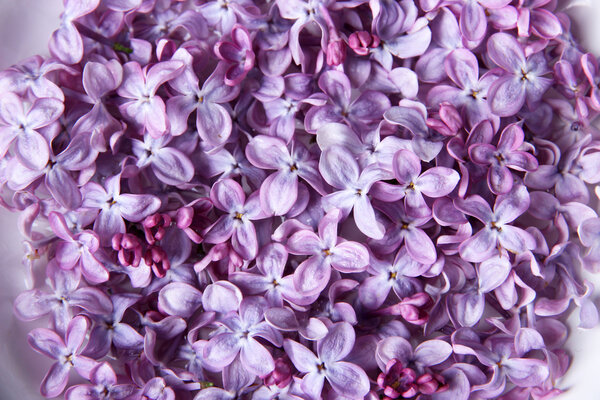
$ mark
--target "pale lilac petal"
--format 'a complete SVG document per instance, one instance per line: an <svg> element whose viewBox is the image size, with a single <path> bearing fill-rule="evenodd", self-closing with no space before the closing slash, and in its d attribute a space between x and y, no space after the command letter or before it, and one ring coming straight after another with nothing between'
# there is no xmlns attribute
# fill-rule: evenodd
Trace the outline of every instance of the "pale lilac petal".
<svg viewBox="0 0 600 400"><path fill-rule="evenodd" d="M267 177L261 186L260 191L260 198L261 206L265 212L277 216L286 214L292 207L296 201L298 196L298 180L297 175L287 170L281 170Z"/></svg>
<svg viewBox="0 0 600 400"><path fill-rule="evenodd" d="M202 293L194 287L188 284L181 282L171 282L160 290L158 297L158 306L162 313L169 315L184 317L189 317L199 308L202 303Z"/></svg>
<svg viewBox="0 0 600 400"><path fill-rule="evenodd" d="M218 104L210 102L204 102L197 107L196 124L200 137L205 141L213 145L219 145L227 141L232 131L232 121L229 112L222 106Z"/></svg>
<svg viewBox="0 0 600 400"><path fill-rule="evenodd" d="M318 360L314 353L308 349L304 346L296 342L289 339L286 339L283 344L286 353L298 371L308 373L313 372L317 370Z"/></svg>
<svg viewBox="0 0 600 400"><path fill-rule="evenodd" d="M340 146L332 146L322 152L319 163L319 170L326 182L338 189L344 189L349 187L358 181L359 177L359 169L358 164L351 152Z"/></svg>
<svg viewBox="0 0 600 400"><path fill-rule="evenodd" d="M374 210L367 195L359 195L354 204L354 219L359 230L367 236L373 239L378 240L383 238L385 234L385 227L376 219Z"/></svg>
<svg viewBox="0 0 600 400"><path fill-rule="evenodd" d="M369 379L363 369L354 364L347 362L335 362L335 363L328 365L325 375L332 387L338 394L352 398L362 398L368 394L370 387Z"/></svg>
<svg viewBox="0 0 600 400"><path fill-rule="evenodd" d="M496 247L497 239L489 229L484 228L462 243L459 247L460 256L467 261L476 262L481 262L487 259L492 254Z"/></svg>
<svg viewBox="0 0 600 400"><path fill-rule="evenodd" d="M248 338L242 346L240 356L242 362L249 371L261 377L263 377L270 373L275 367L274 361L269 351L262 346L259 342L252 338Z"/></svg>
<svg viewBox="0 0 600 400"><path fill-rule="evenodd" d="M231 364L239 352L242 345L238 338L233 333L221 333L209 340L204 349L203 362L214 369L219 370L228 365Z"/></svg>
<svg viewBox="0 0 600 400"><path fill-rule="evenodd" d="M460 23L461 33L470 41L476 42L482 39L485 35L487 27L485 10L474 0L468 0L462 8L459 23Z"/></svg>
<svg viewBox="0 0 600 400"><path fill-rule="evenodd" d="M227 281L218 281L213 284L207 286L202 296L202 303L206 311L213 311L223 313L234 311L237 311L242 300L242 292L234 285Z"/></svg>
<svg viewBox="0 0 600 400"><path fill-rule="evenodd" d="M15 152L21 163L27 168L35 170L39 170L45 167L48 162L50 154L48 144L42 135L35 131L29 130L23 132L17 137L16 142ZM31 156L35 154L35 158Z"/></svg>
<svg viewBox="0 0 600 400"><path fill-rule="evenodd" d="M348 242L343 242L335 246L331 251L331 265L337 270L341 272L351 273L364 271L369 263L369 253L365 246L359 243L347 241Z"/></svg>
<svg viewBox="0 0 600 400"><path fill-rule="evenodd" d="M525 54L521 46L514 36L504 32L494 34L488 39L487 46L488 54L491 60L497 65L510 72L520 71L526 65Z"/></svg>
<svg viewBox="0 0 600 400"><path fill-rule="evenodd" d="M152 160L152 169L158 179L167 184L172 185L179 185L190 181L194 176L194 166L187 156L182 152L176 149L168 147L164 147L154 152L154 156Z"/></svg>
<svg viewBox="0 0 600 400"><path fill-rule="evenodd" d="M511 116L517 113L524 105L526 97L526 87L521 78L511 75L505 75L494 82L488 93L488 101L492 112L501 117Z"/></svg>
<svg viewBox="0 0 600 400"><path fill-rule="evenodd" d="M407 184L412 182L417 178L421 171L421 161L411 150L400 150L395 153L392 164L395 178L402 184Z"/></svg>
<svg viewBox="0 0 600 400"><path fill-rule="evenodd" d="M424 194L429 197L436 198L445 196L452 192L460 180L460 175L454 170L444 167L433 167L424 172L418 179L415 186Z"/></svg>
<svg viewBox="0 0 600 400"><path fill-rule="evenodd" d="M428 340L417 346L414 351L414 360L424 366L430 366L439 364L446 360L452 353L452 346L443 340Z"/></svg>
<svg viewBox="0 0 600 400"><path fill-rule="evenodd" d="M486 260L481 263L478 271L479 287L480 293L487 293L495 289L503 283L507 279L512 267L511 264L507 258L498 256Z"/></svg>
<svg viewBox="0 0 600 400"><path fill-rule="evenodd" d="M241 186L237 182L230 179L227 179L216 182L212 187L210 196L212 201L216 207L224 211L241 211L239 209L244 204L246 199L245 194Z"/></svg>
<svg viewBox="0 0 600 400"><path fill-rule="evenodd" d="M264 135L260 135L253 138L246 146L245 153L249 161L256 167L264 169L279 169L285 167L290 167L291 162L291 158L285 142L278 138Z"/></svg>
<svg viewBox="0 0 600 400"><path fill-rule="evenodd" d="M312 256L300 264L294 272L294 287L305 295L309 295L317 293L323 290L328 283L331 273L331 266L318 256Z"/></svg>
<svg viewBox="0 0 600 400"><path fill-rule="evenodd" d="M65 363L60 363L58 362L53 364L48 372L43 379L40 387L40 391L43 396L50 398L55 397L62 393L66 386L68 381L70 366Z"/></svg>
<svg viewBox="0 0 600 400"><path fill-rule="evenodd" d="M150 215L155 213L161 207L161 202L158 197L151 195L129 194L121 194L116 200L120 214L126 219L133 222L138 222Z"/></svg>
<svg viewBox="0 0 600 400"><path fill-rule="evenodd" d="M258 252L258 243L256 230L253 223L249 221L243 221L234 231L232 237L232 245L234 249L243 258L247 260L253 260Z"/></svg>

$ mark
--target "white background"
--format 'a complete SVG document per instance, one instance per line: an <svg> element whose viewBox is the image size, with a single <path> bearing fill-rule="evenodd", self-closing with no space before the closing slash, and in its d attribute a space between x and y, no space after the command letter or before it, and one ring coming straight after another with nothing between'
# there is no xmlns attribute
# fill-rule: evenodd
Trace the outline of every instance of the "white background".
<svg viewBox="0 0 600 400"><path fill-rule="evenodd" d="M17 218L4 210L0 210L0 316L2 320L0 324L0 400L10 400L41 399L38 388L44 374L50 364L50 360L32 351L26 343L26 333L36 324L17 321L12 312L12 303L17 294L26 289L23 269L21 265L22 246L20 236L16 227ZM0 69L6 68L22 59L35 54L47 54L47 41L54 29L58 26L61 0L0 0ZM566 377L559 382L559 387L570 390L558 400L600 400L600 327L591 330L583 331L573 327L568 343L568 348L573 356L573 364ZM600 0L574 0L567 11L575 18L578 28L583 31L582 38L586 48L600 56ZM600 291L600 278L592 277Z"/></svg>

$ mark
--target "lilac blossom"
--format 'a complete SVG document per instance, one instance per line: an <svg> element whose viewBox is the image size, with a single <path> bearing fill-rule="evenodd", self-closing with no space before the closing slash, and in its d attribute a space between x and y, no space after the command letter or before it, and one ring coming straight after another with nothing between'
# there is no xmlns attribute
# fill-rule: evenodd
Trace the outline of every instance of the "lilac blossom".
<svg viewBox="0 0 600 400"><path fill-rule="evenodd" d="M94 230L97 233L102 244L109 244L114 234L119 233L125 233L125 224L124 219L131 221L140 221L157 211L161 204L160 198L147 194L139 194L121 193L121 174L106 178L104 187L94 182L89 182L82 188L83 198L83 202L82 207L99 210L99 214L94 223Z"/></svg>
<svg viewBox="0 0 600 400"><path fill-rule="evenodd" d="M303 345L289 339L285 340L284 347L294 365L300 372L305 373L302 379L301 388L310 399L319 399L326 379L338 395L353 397L366 395L369 389L368 377L362 369L356 365L342 360L352 351L355 340L355 332L351 325L345 322L332 325L327 336L317 342L317 355Z"/></svg>
<svg viewBox="0 0 600 400"><path fill-rule="evenodd" d="M505 71L492 85L488 91L488 99L492 112L502 117L512 115L522 107L527 99L527 105L531 106L540 100L542 96L552 83L551 79L542 76L548 72L543 54L537 53L527 58L524 51L518 41L512 36L505 33L496 33L488 40L488 55L493 62Z"/></svg>
<svg viewBox="0 0 600 400"><path fill-rule="evenodd" d="M224 81L227 86L237 86L243 80L250 69L254 67L255 56L252 50L252 43L247 29L242 26L235 24L231 30L231 41L221 41L216 44L214 49L215 53L220 60L225 63L228 67L224 75Z"/></svg>
<svg viewBox="0 0 600 400"><path fill-rule="evenodd" d="M169 85L175 89L180 95L171 97L167 102L167 114L171 123L171 133L176 136L184 133L187 129L189 116L195 109L196 113L196 127L201 138L214 146L222 144L229 138L232 128L232 123L230 112L222 104L234 99L239 95L239 86L221 85L224 81L224 71L218 68L199 86L198 77L190 69L185 69L181 75L170 81ZM184 60L189 59L189 55L182 56Z"/></svg>
<svg viewBox="0 0 600 400"><path fill-rule="evenodd" d="M123 81L117 92L122 97L130 100L123 103L119 108L122 113L133 122L140 131L147 131L152 137L157 138L165 134L169 128L165 104L161 97L155 94L161 85L174 78L182 72L184 65L179 61L166 61L156 64L149 68L142 69L139 63L132 61L123 66Z"/></svg>
<svg viewBox="0 0 600 400"><path fill-rule="evenodd" d="M57 120L64 109L63 103L59 100L52 98L41 98L30 104L24 103L15 93L7 92L0 97L0 129L2 133L2 142L0 142L0 154L5 155L9 149L13 150L18 159L24 166L34 170L42 169L48 162L50 155L48 140L38 130L47 126ZM36 154L36 157L31 157L30 154Z"/></svg>
<svg viewBox="0 0 600 400"><path fill-rule="evenodd" d="M86 378L90 376L92 371L97 364L95 360L81 355L81 348L85 339L88 328L88 323L86 318L82 316L77 316L71 320L67 328L64 340L53 331L45 328L39 328L30 332L28 339L30 346L40 353L57 360L50 368L41 385L41 394L46 397L55 397L62 393L67 384L70 369L75 368L80 375Z"/></svg>
<svg viewBox="0 0 600 400"><path fill-rule="evenodd" d="M319 170L325 181L338 190L322 198L327 208L336 208L341 211L344 218L352 211L357 227L367 236L376 239L381 239L384 235L385 231L382 224L376 220L375 213L368 194L374 183L387 177L389 173L372 164L360 171L358 164L351 153L344 147L332 146L323 151L319 163Z"/></svg>
<svg viewBox="0 0 600 400"><path fill-rule="evenodd" d="M510 224L528 209L530 201L530 196L525 186L519 185L514 187L509 193L498 196L493 211L485 200L477 195L464 199L455 200L456 208L466 214L473 216L483 223L484 227L471 237L462 243L459 250L462 258L472 262L482 262L501 248L517 254L534 249L535 245L534 238L527 232Z"/></svg>
<svg viewBox="0 0 600 400"><path fill-rule="evenodd" d="M298 266L294 274L294 285L303 295L310 295L321 292L328 283L332 267L338 271L350 273L364 271L369 261L369 253L362 244L350 241L338 242L337 228L342 212L338 209L331 209L321 220L318 227L318 234L310 230L298 230L287 240L286 245L289 252L293 254L311 255Z"/></svg>
<svg viewBox="0 0 600 400"><path fill-rule="evenodd" d="M523 130L517 125L511 124L502 131L497 146L484 143L476 143L469 147L469 154L473 162L483 165L489 165L487 177L488 184L493 193L500 195L508 193L512 189L513 183L513 176L509 168L519 171L533 172L537 169L538 163L534 156L524 151L518 149L523 145L524 135Z"/></svg>
<svg viewBox="0 0 600 400"><path fill-rule="evenodd" d="M281 334L263 321L263 315L267 305L265 300L259 297L247 297L240 305L239 315L231 313L219 323L223 328L223 332L216 335L210 339L204 350L204 362L207 367L218 370L232 363L239 353L242 365L250 372L261 377L265 376L275 368L274 361L269 351L254 338L260 337L265 339L277 346L281 345L282 339Z"/></svg>
<svg viewBox="0 0 600 400"><path fill-rule="evenodd" d="M240 253L240 255L246 259L254 259L258 250L258 245L255 227L251 221L262 218L263 213L260 207L258 193L246 199L246 196L241 186L236 182L230 179L225 179L214 185L210 195L215 207L227 213L219 218L207 231L203 241L210 243L218 243L231 238L234 249Z"/></svg>
<svg viewBox="0 0 600 400"><path fill-rule="evenodd" d="M296 202L298 195L298 178L302 178L320 193L324 193L322 180L319 176L317 161L312 159L307 149L300 143L292 143L290 152L282 139L261 135L252 139L246 148L246 155L249 161L255 166L262 169L274 169L279 170L266 178L260 187L260 201L264 211L276 215L285 215Z"/></svg>
<svg viewBox="0 0 600 400"><path fill-rule="evenodd" d="M65 399L74 400L84 398L99 400L107 397L119 400L124 399L133 394L135 390L135 386L128 383L118 383L117 376L111 366L106 362L98 364L90 373L90 378L91 384L83 384L74 386L68 389L65 395Z"/></svg>
<svg viewBox="0 0 600 400"><path fill-rule="evenodd" d="M383 182L378 182L373 185L372 192L373 197L386 202L394 201L404 198L406 212L417 217L423 217L430 214L430 210L425 201L423 194L431 198L437 198L445 196L453 191L460 177L458 173L450 168L442 167L434 167L421 174L421 163L418 157L409 150L400 150L394 154L392 167L394 172L394 176L400 185L399 186L387 184Z"/></svg>
<svg viewBox="0 0 600 400"><path fill-rule="evenodd" d="M322 106L314 106L307 113L305 119L305 127L308 132L315 132L320 127L329 122L339 122L343 121L358 129L374 126L374 121L378 121L386 110L391 106L388 98L380 92L372 91L365 91L357 98L352 101L350 81L346 75L338 71L331 70L326 72L319 77L318 85L321 89L328 97L331 104L327 104Z"/></svg>

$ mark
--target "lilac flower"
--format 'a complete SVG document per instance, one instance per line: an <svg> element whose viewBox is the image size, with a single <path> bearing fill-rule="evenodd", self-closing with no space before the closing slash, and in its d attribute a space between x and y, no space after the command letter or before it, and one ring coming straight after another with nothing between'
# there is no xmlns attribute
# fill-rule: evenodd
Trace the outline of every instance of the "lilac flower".
<svg viewBox="0 0 600 400"><path fill-rule="evenodd" d="M98 235L102 245L109 245L114 234L119 233L126 233L124 218L130 221L141 221L147 216L153 214L160 208L161 202L156 196L145 194L131 194L127 193L121 194L121 174L107 178L103 187L94 182L89 182L82 188L83 198L83 207L100 210L94 224L94 230Z"/></svg>
<svg viewBox="0 0 600 400"><path fill-rule="evenodd" d="M487 99L488 92L491 85L498 77L496 71L490 71L479 78L479 67L477 59L473 53L465 49L459 49L451 51L445 58L444 63L445 71L452 81L457 87L446 85L439 85L433 88L428 94L427 99L429 104L436 105L446 101L462 109L465 114L470 126L472 127L483 121L488 119L494 121L494 125L498 125L498 118L491 111Z"/></svg>
<svg viewBox="0 0 600 400"><path fill-rule="evenodd" d="M45 186L57 203L68 209L76 209L81 206L82 198L79 186L73 176L73 172L84 172L92 168L99 153L93 144L98 138L99 134L92 134L80 133L72 139L68 146L56 156L50 151L48 163L43 169L34 170L23 165L16 159L11 160L11 166L7 184L11 189L22 190L43 176Z"/></svg>
<svg viewBox="0 0 600 400"><path fill-rule="evenodd" d="M229 276L229 279L246 293L250 295L264 295L270 306L277 307L282 307L284 300L297 305L306 305L312 303L317 296L307 296L299 295L294 285L292 275L283 276L285 267L288 259L288 253L283 245L276 243L272 243L262 248L256 259L256 268L258 273L248 272L243 271L235 272Z"/></svg>
<svg viewBox="0 0 600 400"><path fill-rule="evenodd" d="M231 41L220 41L215 44L214 50L217 57L225 63L228 67L224 75L224 81L227 86L237 86L245 77L248 72L254 67L255 56L252 48L252 44L248 30L241 25L237 24L231 28Z"/></svg>
<svg viewBox="0 0 600 400"><path fill-rule="evenodd" d="M398 2L387 0L378 0L369 4L373 15L372 31L381 41L381 45L371 51L373 58L385 68L391 70L394 56L403 59L419 56L426 51L431 41L431 31L425 19L417 18L418 14L417 6L411 0L406 0Z"/></svg>
<svg viewBox="0 0 600 400"><path fill-rule="evenodd" d="M96 325L92 329L90 333L89 340L83 352L84 355L98 359L108 353L112 344L119 348L130 349L141 348L143 344L143 338L133 327L121 321L127 309L139 301L140 296L132 294L117 294L110 297L114 306L111 314L98 317Z"/></svg>
<svg viewBox="0 0 600 400"><path fill-rule="evenodd" d="M87 0L83 1L75 0L68 0L64 2L65 9L61 16L61 26L53 33L49 43L50 52L57 58L66 64L73 64L77 63L82 59L84 52L84 48L82 38L73 22L78 19L94 11L100 5L100 0Z"/></svg>
<svg viewBox="0 0 600 400"><path fill-rule="evenodd" d="M229 110L222 105L236 98L239 93L239 86L221 85L224 81L224 70L218 67L203 83L200 88L198 78L190 69L185 69L181 75L170 81L169 85L181 94L170 98L167 103L167 112L171 125L171 133L176 136L184 133L187 129L189 115L196 110L196 127L201 138L213 146L221 145L229 138L232 128L232 122ZM192 57L183 55L182 60L188 60Z"/></svg>
<svg viewBox="0 0 600 400"><path fill-rule="evenodd" d="M492 376L490 381L479 387L490 395L503 392L507 377L516 385L520 387L531 387L540 385L548 376L549 372L547 363L539 359L523 357L528 351L545 347L543 340L538 332L531 330L532 335L517 335L513 338L498 334L487 339L484 345L477 343L468 331L463 332L457 331L453 338L453 350L459 354L474 354L480 362L492 369Z"/></svg>
<svg viewBox="0 0 600 400"><path fill-rule="evenodd" d="M361 244L349 241L338 242L337 228L341 215L340 209L332 209L319 221L318 234L310 230L298 230L288 239L286 246L289 252L293 254L310 255L310 257L301 263L297 268L294 274L294 286L304 295L311 295L321 292L328 283L332 267L341 272L351 273L364 271L369 261L369 255L365 247Z"/></svg>
<svg viewBox="0 0 600 400"><path fill-rule="evenodd" d="M47 314L51 314L51 327L62 335L66 332L67 326L72 317L72 308L79 307L92 314L100 315L112 312L112 304L108 296L98 288L85 286L78 288L82 272L78 269L65 270L59 267L57 262L54 260L47 265L46 272L51 292L38 289L33 289L23 292L15 299L14 306L15 313L18 318L27 321L35 320Z"/></svg>
<svg viewBox="0 0 600 400"><path fill-rule="evenodd" d="M424 217L430 215L431 212L425 201L423 194L432 198L437 198L445 196L453 191L460 178L459 174L455 171L449 168L443 167L434 167L421 174L421 163L418 157L414 153L409 150L399 150L394 156L392 165L395 179L401 184L399 186L387 184L383 182L377 182L373 185L372 192L374 197L380 200L389 202L398 200L404 198L405 208L408 213L417 217Z"/></svg>
<svg viewBox="0 0 600 400"><path fill-rule="evenodd" d="M225 179L216 183L211 190L210 197L215 207L227 213L219 218L207 231L203 240L208 243L219 243L232 237L232 247L245 259L251 260L255 257L258 251L258 245L255 227L251 221L264 218L259 204L258 193L254 194L246 200L246 196L241 186L236 182L230 179Z"/></svg>
<svg viewBox="0 0 600 400"><path fill-rule="evenodd" d="M354 397L364 397L369 390L369 381L367 376L361 368L351 363L342 360L349 355L355 342L355 332L351 325L345 322L341 322L331 326L328 335L317 342L317 356L310 350L304 346L289 339L284 340L284 348L295 366L300 372L305 374L302 379L301 388L310 399L319 399L326 379L335 391L341 396Z"/></svg>
<svg viewBox="0 0 600 400"><path fill-rule="evenodd" d="M64 340L53 331L45 328L37 328L30 332L28 336L28 341L34 350L40 353L57 360L50 368L43 380L40 388L41 394L45 397L55 397L62 393L67 384L70 369L75 368L80 375L86 378L90 377L92 371L97 364L95 360L81 355L81 348L85 339L88 328L88 323L86 318L82 316L77 316L71 320L67 328Z"/></svg>
<svg viewBox="0 0 600 400"><path fill-rule="evenodd" d="M218 323L223 327L223 331L210 339L204 350L204 362L207 368L218 370L232 363L239 353L242 364L246 370L263 378L275 368L274 361L269 351L262 346L254 337L260 337L267 340L276 346L280 346L282 341L281 334L263 321L263 315L267 305L266 301L259 297L248 297L241 302L239 315L230 313Z"/></svg>
<svg viewBox="0 0 600 400"><path fill-rule="evenodd" d="M382 138L382 134L386 133L384 124L380 124L378 128L360 136L352 129L346 125L341 123L329 123L321 127L317 132L317 143L322 151L333 146L343 146L357 157L360 167L365 168L371 164L377 164L383 169L389 171L393 171L392 163L395 153L399 150L411 150L412 146L409 140L403 139L393 135L389 135Z"/></svg>
<svg viewBox="0 0 600 400"><path fill-rule="evenodd" d="M64 109L63 102L53 98L44 98L38 99L30 105L26 104L15 94L8 92L0 96L0 128L2 139L0 143L0 155L4 156L11 147L15 154L24 166L33 170L40 170L47 164L50 154L48 139L41 135L38 130L47 126L56 121ZM35 153L35 157L30 156Z"/></svg>
<svg viewBox="0 0 600 400"><path fill-rule="evenodd" d="M74 386L68 389L65 395L65 399L70 400L75 400L83 398L96 400L100 400L106 397L118 400L126 398L134 393L135 389L134 385L126 383L117 383L117 377L114 371L106 361L98 364L90 373L90 378L91 384L83 384Z"/></svg>
<svg viewBox="0 0 600 400"><path fill-rule="evenodd" d="M376 220L375 213L368 195L369 191L374 183L387 177L389 173L380 169L376 164L368 166L360 172L358 164L351 153L344 147L332 146L323 151L319 164L319 170L326 182L338 190L324 197L325 208L338 208L345 218L352 210L357 227L366 235L375 239L381 239L385 232L381 223Z"/></svg>
<svg viewBox="0 0 600 400"><path fill-rule="evenodd" d="M469 147L469 154L474 163L485 165L490 165L487 176L488 184L492 192L499 195L508 193L512 189L513 183L513 177L509 168L519 171L533 172L537 169L538 165L537 161L534 156L524 151L517 150L523 145L524 133L519 125L511 124L503 130L498 142L497 146L484 143L478 143L474 144Z"/></svg>
<svg viewBox="0 0 600 400"><path fill-rule="evenodd" d="M377 208L385 214L391 220L391 224L386 230L386 234L382 239L371 242L371 248L382 254L388 254L392 252L404 242L408 253L414 260L420 263L430 265L434 263L437 258L435 246L427 234L420 227L427 223L431 218L431 216L421 217L414 217L409 215L402 204L384 203L378 203Z"/></svg>
<svg viewBox="0 0 600 400"><path fill-rule="evenodd" d="M92 255L99 249L99 240L97 235L92 231L82 231L74 235L70 231L63 216L53 211L48 217L49 223L52 229L57 236L64 241L57 246L56 251L56 258L61 268L66 269L70 269L79 264L83 275L90 283L98 283L107 281L109 277L108 270Z"/></svg>
<svg viewBox="0 0 600 400"><path fill-rule="evenodd" d="M166 133L169 127L164 101L156 93L160 86L183 72L184 66L180 61L173 60L158 63L149 68L142 68L137 62L131 61L123 66L123 81L117 92L122 98L130 99L119 106L121 113L131 120L140 131L147 131L153 138L158 138Z"/></svg>
<svg viewBox="0 0 600 400"><path fill-rule="evenodd" d="M324 73L319 77L318 85L327 96L332 104L312 107L307 113L305 119L305 126L307 131L313 133L317 131L320 127L329 122L338 122L345 121L357 129L363 129L367 127L373 127L375 122L380 120L384 112L391 106L388 98L380 92L372 91L364 91L359 97L352 101L351 90L351 85L347 76L341 72L332 70Z"/></svg>
<svg viewBox="0 0 600 400"><path fill-rule="evenodd" d="M319 175L317 161L313 160L308 150L300 143L292 143L291 153L281 139L260 134L252 139L246 148L246 155L249 161L255 166L262 169L274 169L279 170L266 178L260 187L260 199L263 210L274 215L285 215L292 207L298 198L298 177L302 178L320 193L324 193L322 181Z"/></svg>
<svg viewBox="0 0 600 400"><path fill-rule="evenodd" d="M459 249L462 258L472 262L480 262L485 260L501 248L517 254L536 248L534 238L527 232L509 224L526 211L529 206L530 198L525 185L513 186L511 192L497 197L493 212L485 200L477 195L472 196L464 200L458 198L454 203L457 209L468 215L473 216L483 223L484 227L473 236L462 243Z"/></svg>
<svg viewBox="0 0 600 400"><path fill-rule="evenodd" d="M19 94L25 94L29 89L36 98L55 98L64 102L64 95L62 91L52 79L52 73L55 71L65 70L71 72L65 66L55 60L42 58L38 55L26 59L15 65L0 72L0 87L3 92L13 92Z"/></svg>
<svg viewBox="0 0 600 400"><path fill-rule="evenodd" d="M395 294L401 299L408 297L422 290L422 285L420 281L415 278L420 276L430 268L429 265L417 263L408 255L405 245L398 252L393 261L381 260L371 257L369 271L374 275L364 280L359 289L359 297L364 305L370 309L375 309L380 307L385 301L391 289L393 289Z"/></svg>
<svg viewBox="0 0 600 400"><path fill-rule="evenodd" d="M175 147L168 146L172 139L170 135L166 134L157 139L152 138L150 134L145 134L143 142L136 139L132 139L132 152L138 157L137 166L140 168L150 166L154 174L163 182L170 185L179 185L190 181L194 175L194 166L187 156L181 151Z"/></svg>
<svg viewBox="0 0 600 400"><path fill-rule="evenodd" d="M215 26L220 33L225 34L231 31L236 21L243 22L247 22L255 20L259 15L260 11L251 0L217 0L209 2L200 5L198 9L201 14L211 26Z"/></svg>
<svg viewBox="0 0 600 400"><path fill-rule="evenodd" d="M518 41L511 35L504 33L496 33L489 38L487 45L488 55L493 62L505 71L503 75L491 85L488 91L488 99L492 112L502 117L513 115L522 108L526 100L530 107L537 102L551 85L553 81L542 76L548 72L543 54L537 53L527 58L524 51Z"/></svg>

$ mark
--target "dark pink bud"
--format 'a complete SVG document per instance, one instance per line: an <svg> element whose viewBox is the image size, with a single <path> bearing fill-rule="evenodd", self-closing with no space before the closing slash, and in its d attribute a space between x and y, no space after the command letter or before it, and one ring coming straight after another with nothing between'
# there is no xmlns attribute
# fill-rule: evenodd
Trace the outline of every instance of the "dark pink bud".
<svg viewBox="0 0 600 400"><path fill-rule="evenodd" d="M356 54L361 55L365 55L369 54L370 49L378 47L380 43L378 36L372 34L366 31L353 32L348 39L348 45Z"/></svg>
<svg viewBox="0 0 600 400"><path fill-rule="evenodd" d="M410 368L405 368L400 360L391 359L386 366L386 370L380 374L377 379L377 384L384 390L384 394L390 399L405 398L410 398L418 394L418 388L415 382L416 380L416 372Z"/></svg>
<svg viewBox="0 0 600 400"><path fill-rule="evenodd" d="M112 248L116 251L118 251L118 260L121 265L126 266L138 267L142 256L142 247L141 242L135 235L118 233L113 236L111 242Z"/></svg>
<svg viewBox="0 0 600 400"><path fill-rule="evenodd" d="M147 243L153 245L156 241L160 241L164 237L165 233L165 228L170 226L171 222L171 217L166 214L155 214L153 215L147 216L142 223Z"/></svg>
<svg viewBox="0 0 600 400"><path fill-rule="evenodd" d="M292 378L292 369L289 360L286 356L285 358L279 358L275 360L275 369L268 375L264 379L264 383L269 386L276 385L281 388L287 387Z"/></svg>
<svg viewBox="0 0 600 400"><path fill-rule="evenodd" d="M170 268L170 263L168 257L166 253L162 248L154 246L150 246L146 251L144 259L147 265L151 266L152 269L155 275L160 278L165 277L166 273Z"/></svg>
<svg viewBox="0 0 600 400"><path fill-rule="evenodd" d="M326 58L327 64L331 66L336 66L341 64L345 61L346 53L346 45L341 39L330 41L327 47Z"/></svg>

